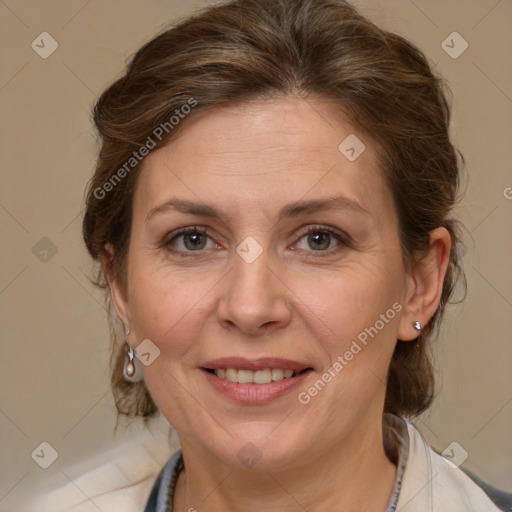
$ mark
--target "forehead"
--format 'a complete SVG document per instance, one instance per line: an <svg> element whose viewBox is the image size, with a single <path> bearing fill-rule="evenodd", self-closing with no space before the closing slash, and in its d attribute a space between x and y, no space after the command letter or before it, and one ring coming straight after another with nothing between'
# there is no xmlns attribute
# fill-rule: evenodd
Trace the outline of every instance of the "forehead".
<svg viewBox="0 0 512 512"><path fill-rule="evenodd" d="M327 101L286 98L255 101L204 112L184 126L178 137L146 157L140 176L135 199L136 209L147 212L171 196L184 197L209 203L216 198L221 205L251 206L270 212L281 198L291 200L303 197L324 196L339 192L362 203L375 204L390 201L380 173L374 144L369 138L350 123L340 110Z"/></svg>

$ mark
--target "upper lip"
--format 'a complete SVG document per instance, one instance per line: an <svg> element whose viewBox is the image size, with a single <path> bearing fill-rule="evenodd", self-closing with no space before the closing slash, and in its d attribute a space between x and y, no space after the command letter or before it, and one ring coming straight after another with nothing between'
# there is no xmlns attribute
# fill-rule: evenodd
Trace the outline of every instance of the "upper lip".
<svg viewBox="0 0 512 512"><path fill-rule="evenodd" d="M274 357L264 357L253 359L249 359L242 357L225 357L205 362L201 367L207 369L213 370L221 368L226 369L230 368L255 371L265 369L271 369L275 368L282 369L291 369L297 372L312 367L308 364L292 360Z"/></svg>

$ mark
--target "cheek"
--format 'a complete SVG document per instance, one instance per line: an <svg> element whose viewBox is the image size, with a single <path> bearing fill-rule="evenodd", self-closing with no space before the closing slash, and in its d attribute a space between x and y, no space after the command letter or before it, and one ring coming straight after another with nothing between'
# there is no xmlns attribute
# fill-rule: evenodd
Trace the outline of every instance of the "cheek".
<svg viewBox="0 0 512 512"><path fill-rule="evenodd" d="M352 349L353 355L347 354L351 361L356 359L362 364L374 366L382 373L385 369L383 364L390 356L396 341L399 313L403 307L401 303L402 297L400 292L403 275L400 266L396 261L389 261L389 265L376 265L369 261L364 264L360 262L332 272L327 279L301 278L295 277L292 287L297 296L304 299L300 309L304 311L303 318L309 318L309 328L323 356L323 361L326 366ZM358 345L353 345L354 340Z"/></svg>
<svg viewBox="0 0 512 512"><path fill-rule="evenodd" d="M294 285L297 295L302 298L316 315L322 320L335 332L349 332L353 329L364 328L369 322L374 323L393 303L401 298L400 287L395 284L400 279L392 271L383 269L377 272L375 268L363 267L359 264L359 268L341 269L330 273L328 279L323 280L307 279L296 279Z"/></svg>
<svg viewBox="0 0 512 512"><path fill-rule="evenodd" d="M194 344L206 314L205 308L208 302L208 295L212 293L217 279L210 273L196 271L192 269L186 271L174 271L161 266L157 267L153 266L150 258L146 259L133 257L130 278L130 307L133 320L134 330L140 340L149 338L159 347L162 352L171 354L175 356L183 353Z"/></svg>

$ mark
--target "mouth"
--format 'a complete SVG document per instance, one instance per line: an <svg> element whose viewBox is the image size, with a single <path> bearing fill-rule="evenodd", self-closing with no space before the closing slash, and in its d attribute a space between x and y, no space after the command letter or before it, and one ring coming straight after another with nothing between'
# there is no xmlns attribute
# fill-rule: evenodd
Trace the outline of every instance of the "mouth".
<svg viewBox="0 0 512 512"><path fill-rule="evenodd" d="M242 402L246 404L264 404L284 395L300 385L314 369L306 364L294 361L277 358L262 358L255 360L249 360L242 358L225 358L205 363L200 368L207 380L213 388L225 396L237 402Z"/></svg>

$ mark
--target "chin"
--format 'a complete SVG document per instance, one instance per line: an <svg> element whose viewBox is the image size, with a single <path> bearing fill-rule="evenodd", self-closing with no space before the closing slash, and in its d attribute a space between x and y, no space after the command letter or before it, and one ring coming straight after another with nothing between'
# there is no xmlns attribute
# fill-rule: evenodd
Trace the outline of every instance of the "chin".
<svg viewBox="0 0 512 512"><path fill-rule="evenodd" d="M304 438L300 439L298 435L290 435L290 430L277 433L278 427L273 426L274 433L267 423L262 428L256 426L241 434L227 439L225 445L217 444L212 450L227 465L241 469L248 469L273 471L282 469L301 458L309 443L304 443Z"/></svg>

